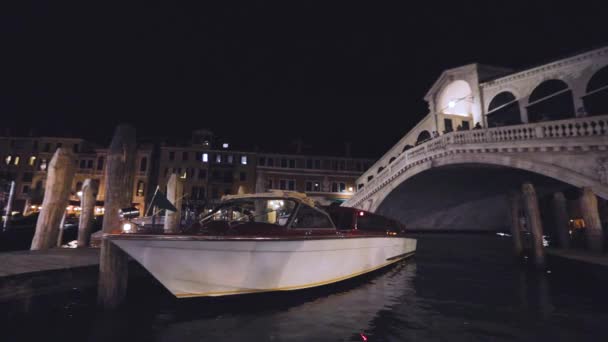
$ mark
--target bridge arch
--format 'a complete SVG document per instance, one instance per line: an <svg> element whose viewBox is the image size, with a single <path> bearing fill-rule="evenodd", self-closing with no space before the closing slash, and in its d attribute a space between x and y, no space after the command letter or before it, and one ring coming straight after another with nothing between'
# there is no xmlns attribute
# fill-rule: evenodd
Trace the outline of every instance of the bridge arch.
<svg viewBox="0 0 608 342"><path fill-rule="evenodd" d="M418 136L416 140L416 145L420 144L431 139L431 135L429 131L425 130L422 130L418 135Z"/></svg>
<svg viewBox="0 0 608 342"><path fill-rule="evenodd" d="M575 117L574 103L572 91L568 84L564 81L559 79L550 79L542 82L533 89L528 98L527 105L528 118L529 122L535 122L565 119Z"/></svg>
<svg viewBox="0 0 608 342"><path fill-rule="evenodd" d="M467 153L463 154L452 154L417 164L397 176L383 188L373 195L373 201L368 202L369 208L361 208L374 212L380 206L389 194L407 180L416 175L431 169L444 166L459 165L475 165L500 166L514 169L527 171L554 179L573 186L580 187L591 187L594 192L599 196L608 199L608 187L587 176L562 167L534 160L519 157L491 154L480 154Z"/></svg>
<svg viewBox="0 0 608 342"><path fill-rule="evenodd" d="M488 108L487 121L488 127L492 127L508 125L522 124L521 113L519 107L519 102L514 94L508 91L503 91L492 98L489 104Z"/></svg>
<svg viewBox="0 0 608 342"><path fill-rule="evenodd" d="M608 114L608 64L595 72L586 85L586 94L583 98L583 102L588 115L590 116Z"/></svg>

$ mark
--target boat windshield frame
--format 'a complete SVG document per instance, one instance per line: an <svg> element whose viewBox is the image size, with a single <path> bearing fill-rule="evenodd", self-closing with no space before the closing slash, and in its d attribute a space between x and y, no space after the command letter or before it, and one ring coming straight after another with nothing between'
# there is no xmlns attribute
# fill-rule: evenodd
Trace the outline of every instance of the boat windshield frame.
<svg viewBox="0 0 608 342"><path fill-rule="evenodd" d="M336 229L335 224L327 212L315 206L311 206L295 198L283 197L278 196L276 197L253 197L231 199L219 204L208 213L199 219L199 222L204 225L207 219L215 214L224 207L242 201L244 202L254 200L258 200L274 201L272 200L290 201L295 204L289 215L287 222L283 224L275 223L268 223L270 224L289 229L301 230L322 229ZM321 227L301 228L293 227L294 219L296 218L302 207L309 207L327 217L332 226L330 227ZM236 221L239 223L245 223L249 221ZM225 221L230 223L235 221Z"/></svg>

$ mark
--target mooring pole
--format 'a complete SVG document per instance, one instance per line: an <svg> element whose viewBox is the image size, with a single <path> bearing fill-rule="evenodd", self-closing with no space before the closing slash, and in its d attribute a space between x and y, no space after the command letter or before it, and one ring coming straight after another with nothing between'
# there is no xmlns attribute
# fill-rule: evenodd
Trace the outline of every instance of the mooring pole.
<svg viewBox="0 0 608 342"><path fill-rule="evenodd" d="M60 224L66 209L69 197L71 184L74 176L75 170L74 156L68 148L58 148L51 160L47 168L47 177L44 198L37 222L35 234L31 246L31 250L49 249L57 245Z"/></svg>
<svg viewBox="0 0 608 342"><path fill-rule="evenodd" d="M105 309L115 309L121 305L126 295L128 272L128 256L105 236L107 234L120 232L120 226L119 209L131 206L133 189L135 166L136 146L135 129L127 125L121 125L116 128L107 157L105 176L104 220L102 230L104 235L101 246L98 292L98 304Z"/></svg>
<svg viewBox="0 0 608 342"><path fill-rule="evenodd" d="M561 248L567 249L570 248L570 235L568 226L568 222L569 218L567 213L566 198L562 192L556 192L553 196L553 201L552 199L555 226L557 233L559 243Z"/></svg>
<svg viewBox="0 0 608 342"><path fill-rule="evenodd" d="M523 200L525 212L526 212L527 220L533 239L533 248L534 262L537 267L540 268L544 267L545 263L543 240L543 230L537 196L534 187L531 183L524 183L522 186Z"/></svg>
<svg viewBox="0 0 608 342"><path fill-rule="evenodd" d="M509 194L510 213L511 221L511 233L513 242L514 254L516 258L520 258L523 256L522 229L520 220L521 202L522 201L520 192L514 191Z"/></svg>
<svg viewBox="0 0 608 342"><path fill-rule="evenodd" d="M601 222L599 214L597 197L589 187L583 187L580 200L582 216L585 222L585 231L588 249L599 254L603 251L603 239L604 239Z"/></svg>
<svg viewBox="0 0 608 342"><path fill-rule="evenodd" d="M57 238L57 247L61 247L63 239L64 228L65 226L65 222L67 214L67 208L64 212L59 225L59 230Z"/></svg>
<svg viewBox="0 0 608 342"><path fill-rule="evenodd" d="M10 224L9 222L12 210L12 206L14 199L16 183L15 181L11 181L10 183L10 187L8 201L6 207L6 218L3 224L3 228L6 229L8 228Z"/></svg>
<svg viewBox="0 0 608 342"><path fill-rule="evenodd" d="M178 210L174 212L166 210L164 227L164 233L177 233L179 229L180 225L181 217L181 212L183 192L183 182L177 174L173 173L170 177L167 184L167 198L174 206Z"/></svg>
<svg viewBox="0 0 608 342"><path fill-rule="evenodd" d="M82 188L81 205L81 211L79 220L78 237L78 248L83 248L88 246L90 241L90 237L92 229L94 217L94 211L98 189L98 181L91 179L86 179L83 184Z"/></svg>

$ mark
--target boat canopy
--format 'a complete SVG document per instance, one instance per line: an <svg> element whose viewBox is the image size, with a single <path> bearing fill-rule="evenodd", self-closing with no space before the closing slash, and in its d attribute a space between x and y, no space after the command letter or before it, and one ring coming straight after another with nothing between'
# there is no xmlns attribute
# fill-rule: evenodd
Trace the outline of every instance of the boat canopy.
<svg viewBox="0 0 608 342"><path fill-rule="evenodd" d="M305 204L312 207L315 207L315 203L314 200L308 197L303 193L291 191L274 190L269 192L248 194L226 195L222 196L221 201L223 202L237 199L256 198L278 198L291 199Z"/></svg>

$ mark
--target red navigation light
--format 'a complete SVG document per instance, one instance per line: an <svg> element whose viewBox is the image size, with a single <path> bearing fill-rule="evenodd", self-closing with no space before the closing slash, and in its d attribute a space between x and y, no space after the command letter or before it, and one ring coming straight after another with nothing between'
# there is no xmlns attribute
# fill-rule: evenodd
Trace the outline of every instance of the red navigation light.
<svg viewBox="0 0 608 342"><path fill-rule="evenodd" d="M359 216L364 216L364 212L362 211L360 211L359 214Z"/></svg>
<svg viewBox="0 0 608 342"><path fill-rule="evenodd" d="M360 333L360 335L363 341L367 341L369 339L362 333Z"/></svg>

